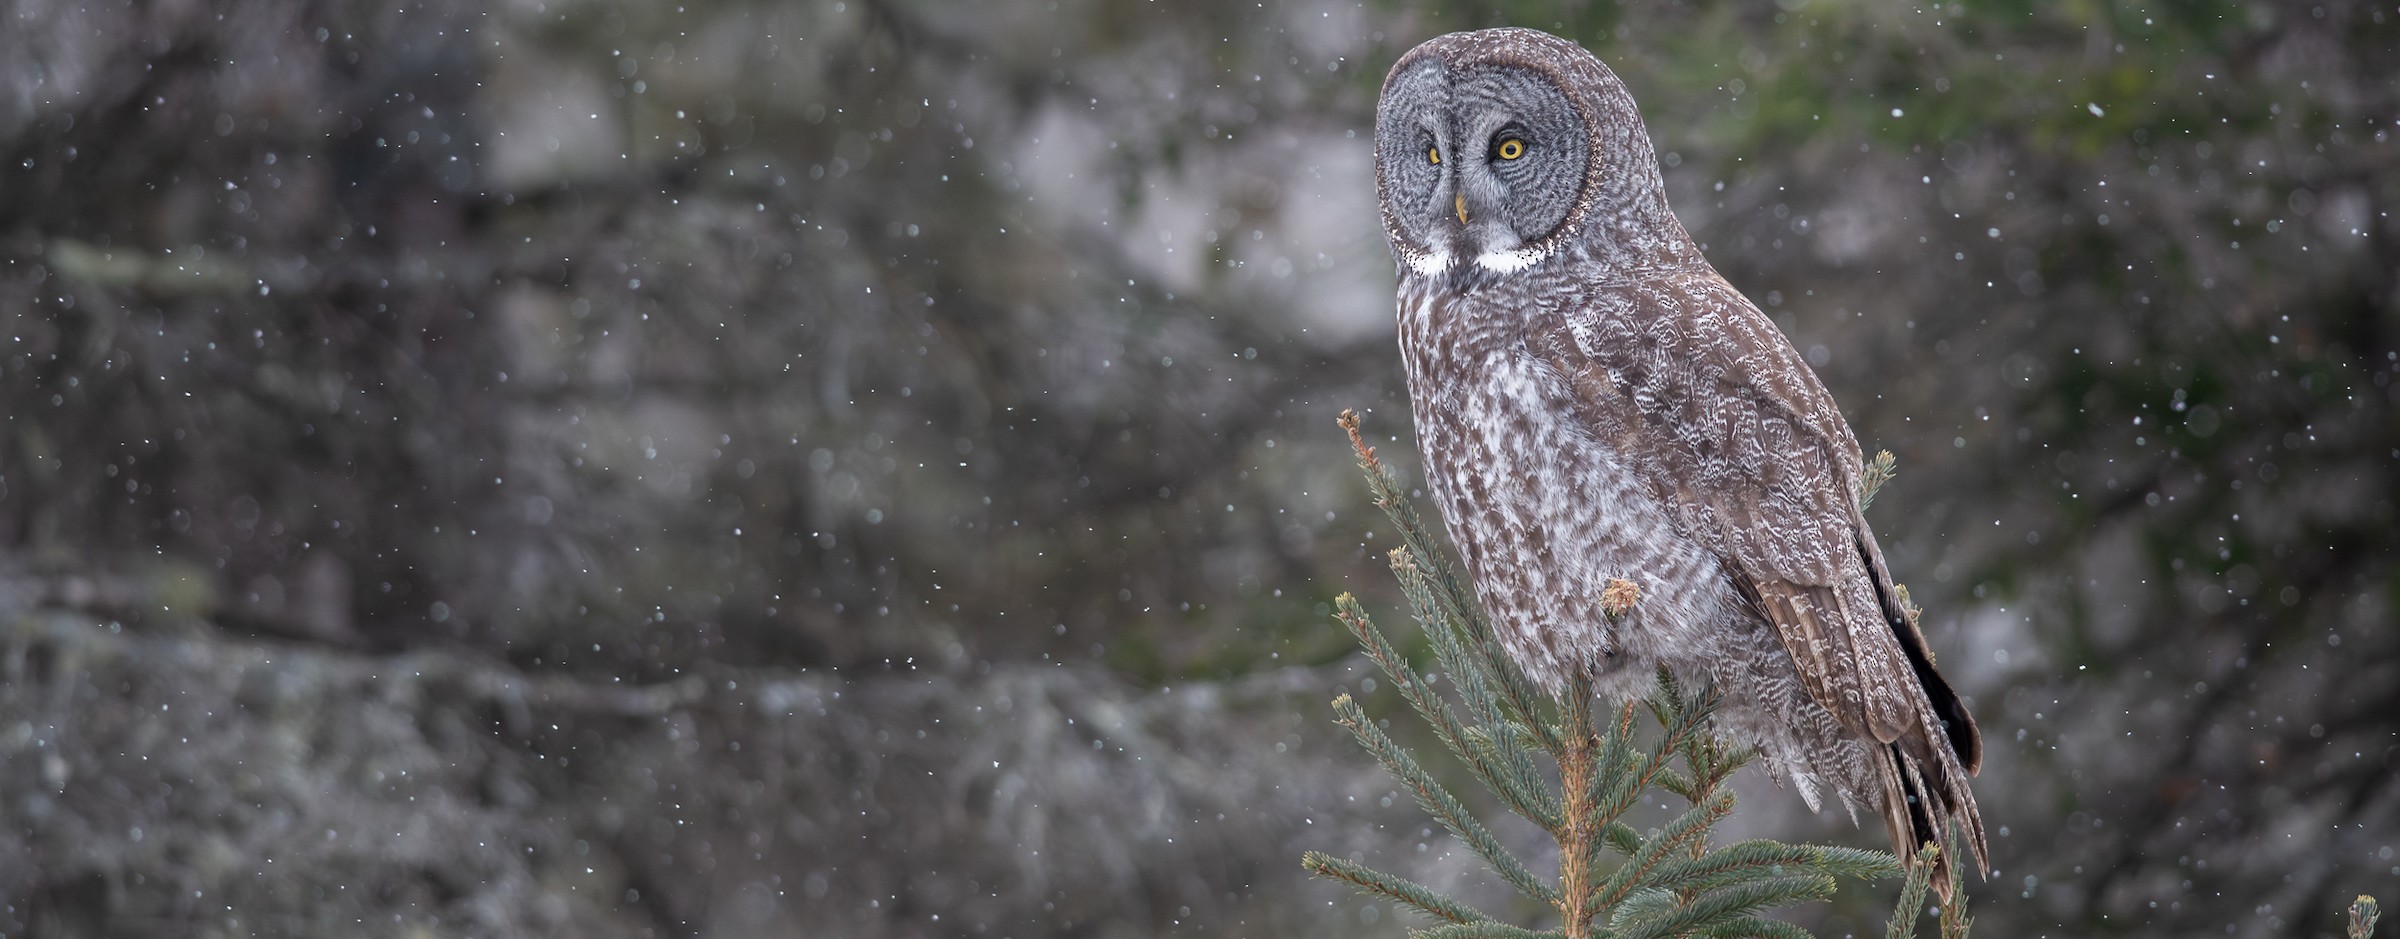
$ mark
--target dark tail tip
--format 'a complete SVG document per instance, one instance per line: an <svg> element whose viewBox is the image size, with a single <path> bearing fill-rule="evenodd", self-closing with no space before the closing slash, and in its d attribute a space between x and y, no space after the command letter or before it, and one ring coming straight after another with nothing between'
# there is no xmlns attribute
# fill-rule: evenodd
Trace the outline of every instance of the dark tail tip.
<svg viewBox="0 0 2400 939"><path fill-rule="evenodd" d="M1950 845L1946 830L1936 814L1940 806L1920 775L1894 747L1894 759L1907 769L1902 773L1910 831L1910 844L1918 848L1929 844L1938 846L1940 850L1935 854L1930 886L1945 904L1951 899L1954 884ZM1910 864L1916 863L1915 854L1903 855Z"/></svg>

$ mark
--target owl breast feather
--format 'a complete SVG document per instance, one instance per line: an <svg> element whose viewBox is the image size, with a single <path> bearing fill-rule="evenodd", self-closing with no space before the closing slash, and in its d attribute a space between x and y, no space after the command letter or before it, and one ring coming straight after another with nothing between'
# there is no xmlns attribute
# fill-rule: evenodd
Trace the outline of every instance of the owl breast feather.
<svg viewBox="0 0 2400 939"><path fill-rule="evenodd" d="M1400 340L1427 482L1500 641L1531 677L1555 691L1574 670L1585 670L1618 695L1639 694L1663 663L1680 674L1699 675L1713 652L1711 624L1726 622L1737 599L1712 553L1682 532L1672 513L1639 476L1644 455L1620 451L1624 438L1579 416L1571 380L1530 350L1521 308L1488 301L1486 291L1462 296L1404 285L1401 297ZM1642 589L1636 611L1613 629L1600 611L1602 593L1611 578L1631 580Z"/></svg>

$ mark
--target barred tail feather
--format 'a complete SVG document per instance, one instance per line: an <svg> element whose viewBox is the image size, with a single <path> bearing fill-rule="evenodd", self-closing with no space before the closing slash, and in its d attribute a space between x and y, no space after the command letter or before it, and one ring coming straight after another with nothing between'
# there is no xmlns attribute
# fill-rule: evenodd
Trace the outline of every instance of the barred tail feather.
<svg viewBox="0 0 2400 939"><path fill-rule="evenodd" d="M1989 874L1988 849L1980 813L1968 783L1968 774L1956 753L1932 726L1927 726L1923 737L1895 742L1882 746L1885 804L1882 812L1896 854L1911 864L1918 849L1927 842L1942 846L1930 881L1933 888L1945 902L1952 896L1954 843L1949 836L1953 825L1973 856L1976 871Z"/></svg>

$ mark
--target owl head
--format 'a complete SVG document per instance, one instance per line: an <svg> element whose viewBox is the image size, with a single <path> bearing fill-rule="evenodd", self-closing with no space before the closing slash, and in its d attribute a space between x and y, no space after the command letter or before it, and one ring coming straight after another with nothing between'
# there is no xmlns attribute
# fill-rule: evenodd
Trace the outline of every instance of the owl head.
<svg viewBox="0 0 2400 939"><path fill-rule="evenodd" d="M1376 141L1379 198L1389 241L1403 268L1419 276L1489 280L1573 257L1580 267L1633 268L1679 262L1697 255L1666 204L1655 156L1634 101L1617 76L1575 43L1536 30L1509 28L1449 34L1421 43L1396 62L1384 84L1377 110Z"/></svg>

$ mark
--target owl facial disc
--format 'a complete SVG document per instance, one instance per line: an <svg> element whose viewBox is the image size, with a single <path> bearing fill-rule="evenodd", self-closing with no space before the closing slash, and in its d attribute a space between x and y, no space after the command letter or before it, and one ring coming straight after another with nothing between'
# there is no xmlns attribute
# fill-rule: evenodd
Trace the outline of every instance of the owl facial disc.
<svg viewBox="0 0 2400 939"><path fill-rule="evenodd" d="M1429 56L1403 63L1388 80L1377 119L1378 169L1393 246L1400 260L1419 275L1436 276L1466 262L1493 273L1512 273L1547 258L1577 201L1590 152L1583 115L1551 77L1524 65L1503 61L1454 61Z"/></svg>

